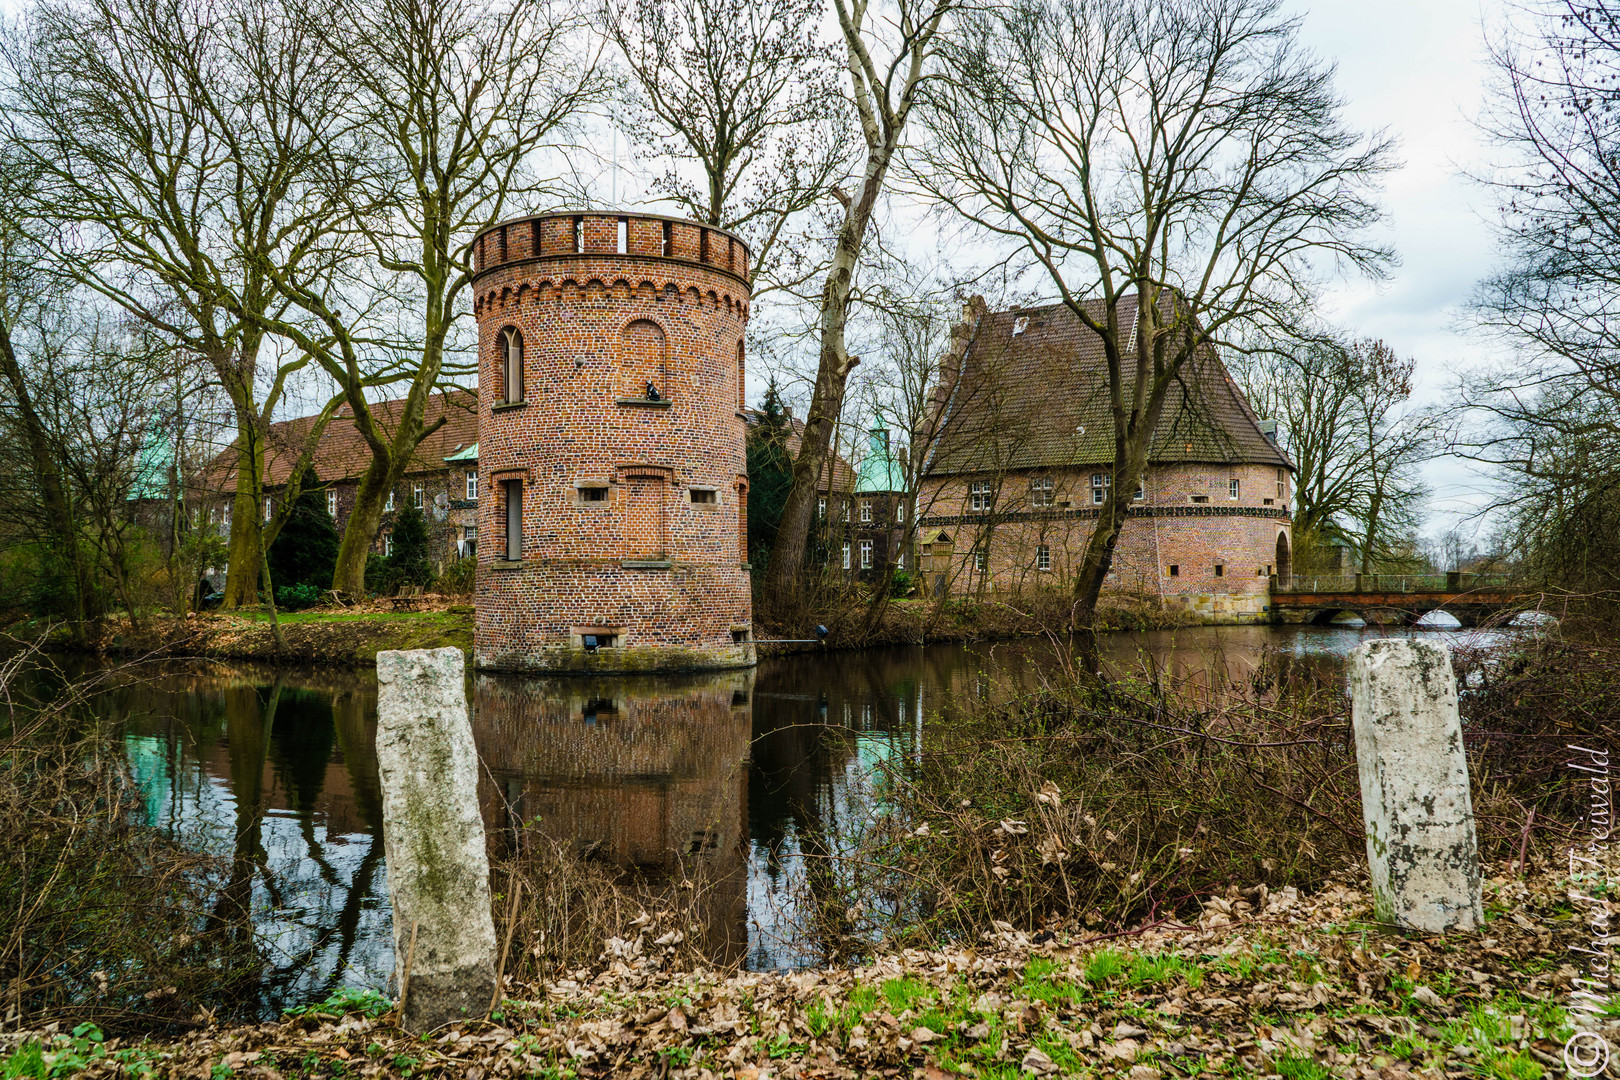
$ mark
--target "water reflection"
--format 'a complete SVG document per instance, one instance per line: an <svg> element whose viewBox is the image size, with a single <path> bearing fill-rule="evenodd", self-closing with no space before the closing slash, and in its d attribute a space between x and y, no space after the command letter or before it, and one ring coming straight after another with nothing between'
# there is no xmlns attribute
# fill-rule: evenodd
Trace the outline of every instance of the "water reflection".
<svg viewBox="0 0 1620 1080"><path fill-rule="evenodd" d="M704 939L719 963L740 960L746 948L746 808L754 672L743 671L683 679L666 677L545 679L479 675L473 679L473 729L483 766L479 798L497 856L543 836L571 847L575 853L677 888L690 879L703 882Z"/></svg>
<svg viewBox="0 0 1620 1080"><path fill-rule="evenodd" d="M924 721L975 700L1003 700L1063 677L1071 652L1061 640L919 647L776 658L751 671L692 678L519 679L481 675L468 680L475 734L483 764L479 791L495 857L542 836L641 880L671 885L700 876L709 892L701 917L716 960L766 968L814 962L815 919L837 919L829 878L840 843L878 811L870 780L877 766L918 751ZM213 917L257 944L262 958L261 1004L266 1010L322 996L338 985L386 987L393 966L374 741L376 692L373 674L210 665L162 668L97 700L103 715L124 722L126 752L146 794L148 820L223 860L230 870ZM1111 669L1211 697L1277 678L1288 665L1321 678L1339 678L1344 654L1379 629L1241 627L1111 636L1104 656ZM1486 644L1496 638L1479 632L1435 635L1454 644Z"/></svg>

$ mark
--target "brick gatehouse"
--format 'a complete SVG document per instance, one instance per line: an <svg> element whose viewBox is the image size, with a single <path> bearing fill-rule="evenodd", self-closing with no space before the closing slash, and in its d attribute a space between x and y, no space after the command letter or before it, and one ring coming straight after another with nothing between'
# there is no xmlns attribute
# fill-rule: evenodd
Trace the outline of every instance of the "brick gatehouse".
<svg viewBox="0 0 1620 1080"><path fill-rule="evenodd" d="M555 213L507 221L483 231L475 240L474 311L480 334L479 411L480 533L474 655L479 668L509 670L616 671L720 668L753 665L750 582L746 570L746 504L743 335L750 295L748 249L736 235L688 221L641 214Z"/></svg>

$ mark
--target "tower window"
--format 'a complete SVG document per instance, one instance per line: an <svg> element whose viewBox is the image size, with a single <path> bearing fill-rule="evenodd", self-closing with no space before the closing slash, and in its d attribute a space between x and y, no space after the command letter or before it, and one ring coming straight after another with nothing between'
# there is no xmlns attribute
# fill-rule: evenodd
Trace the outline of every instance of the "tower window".
<svg viewBox="0 0 1620 1080"><path fill-rule="evenodd" d="M505 493L505 558L510 561L520 561L522 557L522 483L519 479L502 482Z"/></svg>
<svg viewBox="0 0 1620 1080"><path fill-rule="evenodd" d="M584 253L584 218L580 216L573 217L573 248L575 253Z"/></svg>
<svg viewBox="0 0 1620 1080"><path fill-rule="evenodd" d="M524 396L523 379L523 346L521 334L515 327L509 327L502 331L501 340L502 385L505 403L513 403L522 401Z"/></svg>
<svg viewBox="0 0 1620 1080"><path fill-rule="evenodd" d="M667 220L662 223L662 243L661 254L665 257L673 257L673 243L672 222Z"/></svg>
<svg viewBox="0 0 1620 1080"><path fill-rule="evenodd" d="M1280 468L1276 470L1276 499L1281 500L1286 497L1286 471Z"/></svg>
<svg viewBox="0 0 1620 1080"><path fill-rule="evenodd" d="M616 239L616 249L618 254L628 254L628 219L622 217L617 220Z"/></svg>
<svg viewBox="0 0 1620 1080"><path fill-rule="evenodd" d="M717 490L704 488L689 488L688 492L690 501L693 505L717 505Z"/></svg>
<svg viewBox="0 0 1620 1080"><path fill-rule="evenodd" d="M745 352L744 343L739 340L737 347L737 407L743 410L746 406Z"/></svg>

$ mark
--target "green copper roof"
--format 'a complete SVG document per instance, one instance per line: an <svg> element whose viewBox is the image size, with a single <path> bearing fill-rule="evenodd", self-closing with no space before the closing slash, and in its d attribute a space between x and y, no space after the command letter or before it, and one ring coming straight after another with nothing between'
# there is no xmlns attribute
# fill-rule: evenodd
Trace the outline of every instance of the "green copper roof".
<svg viewBox="0 0 1620 1080"><path fill-rule="evenodd" d="M869 447L859 466L855 488L855 493L897 492L906 490L904 471L891 447L890 436L880 417L877 426L871 429Z"/></svg>
<svg viewBox="0 0 1620 1080"><path fill-rule="evenodd" d="M478 443L474 442L466 447L458 449L443 459L446 463L476 463L478 459Z"/></svg>
<svg viewBox="0 0 1620 1080"><path fill-rule="evenodd" d="M164 499L169 497L169 474L174 454L173 447L162 434L152 432L146 439L136 456L127 500Z"/></svg>

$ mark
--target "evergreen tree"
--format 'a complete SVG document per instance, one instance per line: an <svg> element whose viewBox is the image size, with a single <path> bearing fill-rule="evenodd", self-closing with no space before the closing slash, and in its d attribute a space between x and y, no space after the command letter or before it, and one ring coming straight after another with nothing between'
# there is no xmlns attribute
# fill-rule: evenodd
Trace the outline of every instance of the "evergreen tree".
<svg viewBox="0 0 1620 1080"><path fill-rule="evenodd" d="M326 505L326 492L311 468L307 473L302 490L293 510L273 541L267 555L273 584L277 587L308 584L321 589L329 588L333 576L339 544L338 533Z"/></svg>
<svg viewBox="0 0 1620 1080"><path fill-rule="evenodd" d="M792 430L773 375L764 398L761 421L749 429L747 438L748 508L748 546L750 561L757 567L763 567L769 558L792 481L792 460L787 443Z"/></svg>
<svg viewBox="0 0 1620 1080"><path fill-rule="evenodd" d="M407 506L396 515L391 533L392 547L388 560L388 569L393 580L402 584L427 585L431 579L432 573L429 557L429 542L427 520L422 511L413 506Z"/></svg>

